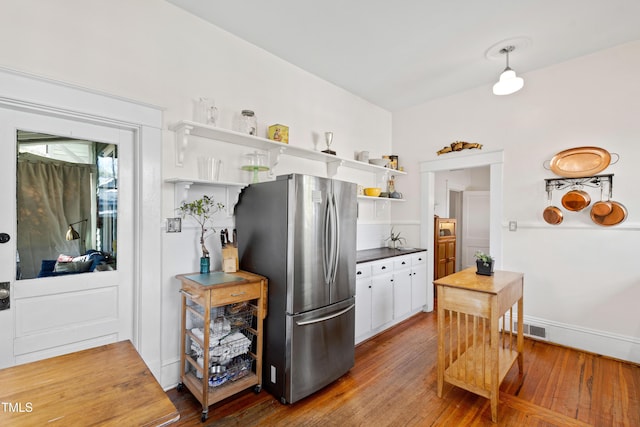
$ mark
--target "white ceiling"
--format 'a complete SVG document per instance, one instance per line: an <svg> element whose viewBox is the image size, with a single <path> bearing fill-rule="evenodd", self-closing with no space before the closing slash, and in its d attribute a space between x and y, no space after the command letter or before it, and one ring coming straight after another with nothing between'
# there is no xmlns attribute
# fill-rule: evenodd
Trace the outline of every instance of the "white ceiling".
<svg viewBox="0 0 640 427"><path fill-rule="evenodd" d="M494 83L505 66L505 58L496 52L505 45L504 40L515 40L516 49L510 56L510 66L520 75L524 73L630 41L640 40L640 0L348 0L166 0L287 61L390 111L394 111L473 88Z"/></svg>

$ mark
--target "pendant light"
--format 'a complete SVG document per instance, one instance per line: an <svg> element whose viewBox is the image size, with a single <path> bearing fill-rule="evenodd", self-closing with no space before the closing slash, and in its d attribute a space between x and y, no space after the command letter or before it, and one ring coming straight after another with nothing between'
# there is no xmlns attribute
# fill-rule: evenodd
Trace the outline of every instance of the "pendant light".
<svg viewBox="0 0 640 427"><path fill-rule="evenodd" d="M498 82L493 85L493 94L498 95L508 95L519 91L524 85L523 78L517 77L515 72L509 66L509 53L516 49L514 46L510 45L501 49L499 53L506 55L506 68L501 74Z"/></svg>

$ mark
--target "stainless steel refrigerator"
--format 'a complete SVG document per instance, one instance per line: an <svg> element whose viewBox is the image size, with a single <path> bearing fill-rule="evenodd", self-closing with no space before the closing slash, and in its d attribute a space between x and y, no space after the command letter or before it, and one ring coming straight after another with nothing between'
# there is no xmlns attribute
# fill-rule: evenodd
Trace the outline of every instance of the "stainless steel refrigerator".
<svg viewBox="0 0 640 427"><path fill-rule="evenodd" d="M235 210L240 268L263 275L268 279L268 313L264 324L263 387L284 403L293 403L324 387L342 376L354 365L355 279L356 255L356 219L357 213L356 184L306 175L292 174L277 177L275 181L252 184L242 191Z"/></svg>

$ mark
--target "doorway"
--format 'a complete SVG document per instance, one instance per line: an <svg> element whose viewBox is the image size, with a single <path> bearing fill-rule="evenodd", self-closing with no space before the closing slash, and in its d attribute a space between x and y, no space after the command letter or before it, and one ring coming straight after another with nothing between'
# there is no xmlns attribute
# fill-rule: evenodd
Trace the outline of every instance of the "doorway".
<svg viewBox="0 0 640 427"><path fill-rule="evenodd" d="M456 254L455 271L460 271L461 267L462 254L462 250L463 222L463 191L459 190L453 190L450 186L449 191L449 217L455 219L457 223L456 244Z"/></svg>
<svg viewBox="0 0 640 427"><path fill-rule="evenodd" d="M490 186L489 204L490 208L489 243L491 252L496 259L496 267L500 268L502 257L502 231L503 203L503 167L504 157L503 150L466 155L426 161L420 163L421 197L421 224L420 235L421 246L434 253L434 225L433 218L435 210L435 173L444 171L489 166ZM428 294L427 311L433 311L433 290L428 286ZM433 257L427 257L428 276L433 278Z"/></svg>

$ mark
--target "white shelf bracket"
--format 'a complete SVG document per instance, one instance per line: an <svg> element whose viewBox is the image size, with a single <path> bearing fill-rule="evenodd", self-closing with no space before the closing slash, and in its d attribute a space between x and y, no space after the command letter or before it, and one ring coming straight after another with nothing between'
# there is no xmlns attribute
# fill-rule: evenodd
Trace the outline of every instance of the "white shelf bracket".
<svg viewBox="0 0 640 427"><path fill-rule="evenodd" d="M244 187L238 186L232 187L226 187L225 191L226 191L225 197L226 199L225 204L225 208L228 218L233 217L235 205L238 203L240 193Z"/></svg>
<svg viewBox="0 0 640 427"><path fill-rule="evenodd" d="M330 178L334 177L337 173L338 168L344 164L344 160L337 160L335 161L327 162L327 176Z"/></svg>
<svg viewBox="0 0 640 427"><path fill-rule="evenodd" d="M176 135L176 167L183 167L184 159L185 152L188 145L188 139L194 126L183 124L175 129Z"/></svg>
<svg viewBox="0 0 640 427"><path fill-rule="evenodd" d="M286 151L286 147L275 147L268 150L269 156L268 160L269 166L269 177L273 177L274 173L274 169L280 161L280 156Z"/></svg>
<svg viewBox="0 0 640 427"><path fill-rule="evenodd" d="M184 202L188 199L188 196L190 188L193 184L193 182L187 181L183 181L175 184L174 196L175 194L174 206L176 209Z"/></svg>

